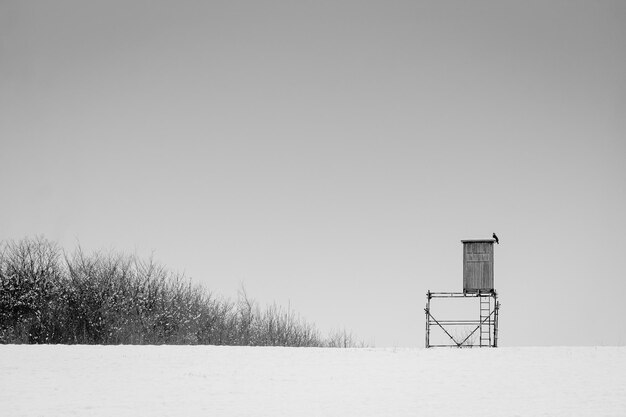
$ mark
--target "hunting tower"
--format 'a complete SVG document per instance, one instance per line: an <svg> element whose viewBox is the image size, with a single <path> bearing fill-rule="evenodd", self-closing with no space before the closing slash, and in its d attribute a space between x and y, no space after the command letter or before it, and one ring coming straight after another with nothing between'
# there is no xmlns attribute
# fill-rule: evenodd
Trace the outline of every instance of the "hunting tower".
<svg viewBox="0 0 626 417"><path fill-rule="evenodd" d="M426 347L497 347L498 333L498 315L500 304L497 299L497 294L494 287L494 240L488 239L481 240L462 240L463 248L463 292L427 292L426 319ZM438 320L431 314L431 301L436 298L463 299L478 298L479 310L478 318L469 319ZM454 344L447 343L431 344L431 326L434 326L442 331ZM467 329L465 333L458 334L451 330L451 326L462 326Z"/></svg>

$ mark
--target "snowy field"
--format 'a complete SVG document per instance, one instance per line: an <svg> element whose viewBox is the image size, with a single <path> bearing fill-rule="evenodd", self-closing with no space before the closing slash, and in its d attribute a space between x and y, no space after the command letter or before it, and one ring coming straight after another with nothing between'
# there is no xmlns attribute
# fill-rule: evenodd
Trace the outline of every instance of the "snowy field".
<svg viewBox="0 0 626 417"><path fill-rule="evenodd" d="M466 349L347 349L168 346L0 346L0 416L334 416L626 416L626 347L585 347Z"/></svg>

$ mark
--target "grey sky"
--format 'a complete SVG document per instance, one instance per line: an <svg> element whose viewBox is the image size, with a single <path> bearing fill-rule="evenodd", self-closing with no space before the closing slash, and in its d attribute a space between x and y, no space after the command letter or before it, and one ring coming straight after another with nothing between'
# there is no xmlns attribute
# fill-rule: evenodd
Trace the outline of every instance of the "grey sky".
<svg viewBox="0 0 626 417"><path fill-rule="evenodd" d="M324 330L344 326L375 345L422 346L426 290L459 291L462 284L462 239L489 238L494 230L502 240L495 253L495 285L501 296L501 345L626 344L626 278L624 273L626 218L626 3L620 1L480 2L357 1L251 2L5 1L0 2L0 239L10 239L42 234L70 249L79 241L87 250L112 248L154 257L219 294L233 296L241 282L258 301L290 305Z"/></svg>

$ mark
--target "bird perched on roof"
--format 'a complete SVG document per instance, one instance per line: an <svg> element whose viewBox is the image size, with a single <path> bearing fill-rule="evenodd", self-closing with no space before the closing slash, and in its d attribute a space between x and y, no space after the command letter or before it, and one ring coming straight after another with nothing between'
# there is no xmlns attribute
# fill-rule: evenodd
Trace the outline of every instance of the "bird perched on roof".
<svg viewBox="0 0 626 417"><path fill-rule="evenodd" d="M494 232L492 236L496 243L499 244L499 240L496 234Z"/></svg>

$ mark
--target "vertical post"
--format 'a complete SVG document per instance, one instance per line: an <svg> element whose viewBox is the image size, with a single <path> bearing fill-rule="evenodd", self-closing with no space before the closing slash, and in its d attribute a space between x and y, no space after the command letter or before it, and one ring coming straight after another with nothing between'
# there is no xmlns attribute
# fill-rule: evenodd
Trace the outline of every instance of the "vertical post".
<svg viewBox="0 0 626 417"><path fill-rule="evenodd" d="M495 317L494 316L492 319L491 314L491 297L493 297L493 291L492 291L488 298L489 302L489 319L487 320L488 326L489 343L489 347L493 347L493 338L491 337L493 329L493 325ZM496 303L494 299L493 305L494 311L496 307ZM494 315L495 316L496 313L493 313Z"/></svg>
<svg viewBox="0 0 626 417"><path fill-rule="evenodd" d="M478 290L479 310L479 347L483 347L483 329L484 325L483 321L484 317L483 312L484 305L483 298L481 294L481 290Z"/></svg>
<svg viewBox="0 0 626 417"><path fill-rule="evenodd" d="M425 328L425 348L429 348L430 347L429 342L430 320L429 316L430 304L431 294L429 290L427 293L427 302L425 310L425 317L426 321Z"/></svg>
<svg viewBox="0 0 626 417"><path fill-rule="evenodd" d="M494 291L494 301L495 305L494 310L494 336L493 347L495 348L497 347L498 335L498 322L499 308L500 304L497 300L497 295Z"/></svg>

